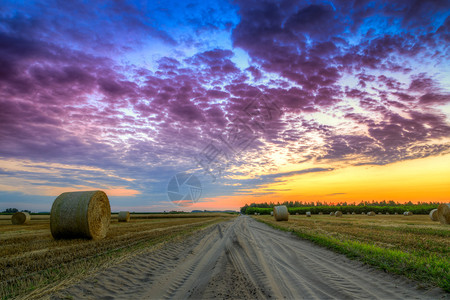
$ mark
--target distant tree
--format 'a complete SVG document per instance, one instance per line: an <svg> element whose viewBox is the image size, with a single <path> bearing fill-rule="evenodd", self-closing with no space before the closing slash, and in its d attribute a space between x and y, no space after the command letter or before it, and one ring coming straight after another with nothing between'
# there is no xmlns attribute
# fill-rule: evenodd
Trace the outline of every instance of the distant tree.
<svg viewBox="0 0 450 300"><path fill-rule="evenodd" d="M8 208L4 211L2 212L7 213L14 213L18 212L18 209L14 208Z"/></svg>

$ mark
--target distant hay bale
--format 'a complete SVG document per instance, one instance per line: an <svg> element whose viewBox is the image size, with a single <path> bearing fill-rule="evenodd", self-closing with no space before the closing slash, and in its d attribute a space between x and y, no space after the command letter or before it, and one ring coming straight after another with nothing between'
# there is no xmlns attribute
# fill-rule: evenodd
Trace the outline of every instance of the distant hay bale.
<svg viewBox="0 0 450 300"><path fill-rule="evenodd" d="M254 212L254 215L257 215L257 212Z"/></svg>
<svg viewBox="0 0 450 300"><path fill-rule="evenodd" d="M320 212L317 214L322 215L323 215L323 212Z"/></svg>
<svg viewBox="0 0 450 300"><path fill-rule="evenodd" d="M404 212L404 215L407 216L411 216L414 214L412 212L408 211Z"/></svg>
<svg viewBox="0 0 450 300"><path fill-rule="evenodd" d="M297 215L299 215L298 211L296 214Z"/></svg>
<svg viewBox="0 0 450 300"><path fill-rule="evenodd" d="M288 221L289 216L287 207L283 205L281 206L275 206L273 209L273 214L276 221Z"/></svg>
<svg viewBox="0 0 450 300"><path fill-rule="evenodd" d="M366 214L369 216L375 216L376 215L374 211L372 211Z"/></svg>
<svg viewBox="0 0 450 300"><path fill-rule="evenodd" d="M335 214L336 217L342 217L343 213L340 211L336 211Z"/></svg>
<svg viewBox="0 0 450 300"><path fill-rule="evenodd" d="M398 215L397 211L396 213L395 211L394 215Z"/></svg>
<svg viewBox="0 0 450 300"><path fill-rule="evenodd" d="M386 215L389 215L391 213L387 212L386 211Z"/></svg>
<svg viewBox="0 0 450 300"><path fill-rule="evenodd" d="M361 215L365 215L365 212L362 212Z"/></svg>
<svg viewBox="0 0 450 300"><path fill-rule="evenodd" d="M350 215L350 212L347 212L347 215Z"/></svg>
<svg viewBox="0 0 450 300"><path fill-rule="evenodd" d="M334 212L330 212L330 216L334 216L336 214Z"/></svg>
<svg viewBox="0 0 450 300"><path fill-rule="evenodd" d="M438 218L441 224L450 224L450 203L446 203L446 204L443 203L438 206L437 211Z"/></svg>
<svg viewBox="0 0 450 300"><path fill-rule="evenodd" d="M432 221L438 221L437 209L434 209L430 211L429 216Z"/></svg>
<svg viewBox="0 0 450 300"><path fill-rule="evenodd" d="M306 217L311 217L311 212L309 211L307 212L306 213Z"/></svg>
<svg viewBox="0 0 450 300"><path fill-rule="evenodd" d="M270 215L273 216L273 211L272 212L271 210Z"/></svg>
<svg viewBox="0 0 450 300"><path fill-rule="evenodd" d="M354 215L357 213L353 212L350 214Z"/></svg>
<svg viewBox="0 0 450 300"><path fill-rule="evenodd" d="M80 238L101 239L105 237L110 225L111 212L109 200L106 194L102 191L84 191L80 192L69 192L63 193L56 198L52 205L50 219L50 226L52 235L55 239L66 238Z"/></svg>
<svg viewBox="0 0 450 300"><path fill-rule="evenodd" d="M29 222L31 219L31 217L29 213L27 212L16 212L16 213L12 215L11 221L13 225L23 225L29 223Z"/></svg>
<svg viewBox="0 0 450 300"><path fill-rule="evenodd" d="M129 211L120 211L118 215L118 221L121 222L129 222L130 220L130 215Z"/></svg>
<svg viewBox="0 0 450 300"><path fill-rule="evenodd" d="M378 211L378 215L381 215L383 213L379 212Z"/></svg>

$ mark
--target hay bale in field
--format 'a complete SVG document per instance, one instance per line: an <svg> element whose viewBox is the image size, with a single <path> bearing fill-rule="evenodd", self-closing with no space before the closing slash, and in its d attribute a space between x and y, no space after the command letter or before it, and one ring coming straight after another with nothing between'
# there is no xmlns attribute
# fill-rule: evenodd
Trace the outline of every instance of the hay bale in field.
<svg viewBox="0 0 450 300"><path fill-rule="evenodd" d="M372 211L366 214L369 216L375 216L376 215L374 211Z"/></svg>
<svg viewBox="0 0 450 300"><path fill-rule="evenodd" d="M23 225L29 223L29 222L31 219L31 217L29 213L27 212L17 212L13 214L11 218L11 221L13 225Z"/></svg>
<svg viewBox="0 0 450 300"><path fill-rule="evenodd" d="M309 211L307 212L306 213L306 217L311 217L311 212Z"/></svg>
<svg viewBox="0 0 450 300"><path fill-rule="evenodd" d="M288 221L289 216L287 207L283 205L281 206L274 206L273 210L273 214L276 221Z"/></svg>
<svg viewBox="0 0 450 300"><path fill-rule="evenodd" d="M395 211L394 215L398 215L397 211L396 213Z"/></svg>
<svg viewBox="0 0 450 300"><path fill-rule="evenodd" d="M322 215L323 215L323 212L320 212L317 214Z"/></svg>
<svg viewBox="0 0 450 300"><path fill-rule="evenodd" d="M437 209L434 209L430 211L429 216L432 221L438 221Z"/></svg>
<svg viewBox="0 0 450 300"><path fill-rule="evenodd" d="M273 211L272 212L271 210L270 215L273 216Z"/></svg>
<svg viewBox="0 0 450 300"><path fill-rule="evenodd" d="M121 222L129 222L130 220L130 213L127 211L120 211L118 215L118 221Z"/></svg>
<svg viewBox="0 0 450 300"><path fill-rule="evenodd" d="M443 203L438 206L437 211L438 220L439 220L441 224L450 224L450 203Z"/></svg>
<svg viewBox="0 0 450 300"><path fill-rule="evenodd" d="M365 212L362 212L361 215L365 215Z"/></svg>
<svg viewBox="0 0 450 300"><path fill-rule="evenodd" d="M335 215L334 212L330 212L330 216L334 216Z"/></svg>
<svg viewBox="0 0 450 300"><path fill-rule="evenodd" d="M111 212L109 200L106 194L102 191L84 191L80 192L69 192L63 193L56 198L52 206L50 218L50 227L52 235L55 239L64 238L81 238L100 239L105 237L110 225Z"/></svg>
<svg viewBox="0 0 450 300"><path fill-rule="evenodd" d="M298 211L296 214L297 215L299 215Z"/></svg>
<svg viewBox="0 0 450 300"><path fill-rule="evenodd" d="M387 212L386 211L386 215L389 215L391 213Z"/></svg>
<svg viewBox="0 0 450 300"><path fill-rule="evenodd" d="M408 211L404 212L404 215L407 216L411 216L414 214L412 212Z"/></svg>
<svg viewBox="0 0 450 300"><path fill-rule="evenodd" d="M342 217L343 213L340 211L336 211L334 215L337 217Z"/></svg>
<svg viewBox="0 0 450 300"><path fill-rule="evenodd" d="M379 212L378 211L378 215L381 215L383 213Z"/></svg>
<svg viewBox="0 0 450 300"><path fill-rule="evenodd" d="M352 211L352 215L355 215L357 213L353 212Z"/></svg>

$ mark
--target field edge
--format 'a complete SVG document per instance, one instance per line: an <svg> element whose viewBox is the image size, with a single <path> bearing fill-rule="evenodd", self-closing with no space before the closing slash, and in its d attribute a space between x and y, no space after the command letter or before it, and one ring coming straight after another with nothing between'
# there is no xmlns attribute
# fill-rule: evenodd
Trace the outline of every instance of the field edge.
<svg viewBox="0 0 450 300"><path fill-rule="evenodd" d="M274 224L253 216L252 218L273 228L287 232L291 232L300 238L308 240L318 245L339 253L346 255L350 259L357 260L385 271L391 273L404 276L417 282L420 288L428 289L434 287L442 288L445 292L450 293L450 267L449 262L439 258L424 260L414 255L414 253L408 253L398 250L388 249L358 241L347 240L343 241L323 234L311 234L293 229L287 228L279 224Z"/></svg>

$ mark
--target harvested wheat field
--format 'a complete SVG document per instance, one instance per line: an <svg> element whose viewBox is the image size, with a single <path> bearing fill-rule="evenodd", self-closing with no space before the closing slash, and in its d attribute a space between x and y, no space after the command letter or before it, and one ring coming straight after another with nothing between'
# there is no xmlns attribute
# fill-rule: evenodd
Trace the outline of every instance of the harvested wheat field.
<svg viewBox="0 0 450 300"><path fill-rule="evenodd" d="M62 290L55 291L51 297L55 299L81 299L93 297L108 299L265 299L357 299L361 298L380 299L440 299L449 296L439 288L430 287L417 289L418 283L401 276L390 275L382 271L328 250L287 232L277 230L255 220L256 219L272 220L275 224L293 224L301 219L309 221L315 219L302 216L291 217L289 222L276 222L273 217L259 216L255 217L241 216L229 221L216 224L194 234L189 238L170 243L154 251L144 252Z"/></svg>
<svg viewBox="0 0 450 300"><path fill-rule="evenodd" d="M113 216L108 233L104 239L100 240L78 239L65 239L55 240L52 236L50 230L50 215L34 215L28 225L11 225L11 216L2 215L0 219L0 298L9 298L14 296L39 297L47 294L53 290L96 272L134 255L140 251L150 249L163 243L190 234L207 226L232 218L229 214L206 214L185 214L181 217L170 218L168 214L161 214L159 219L156 214L149 218L133 219L128 223L118 222L117 215ZM145 213L139 215L145 218Z"/></svg>
<svg viewBox="0 0 450 300"><path fill-rule="evenodd" d="M53 240L49 234L49 219L33 220L30 225L14 226L5 220L1 221L1 265L2 297L18 296L29 299L49 298L54 299L284 299L449 299L449 294L437 286L441 284L433 279L400 276L391 270L374 266L363 259L354 260L308 241L306 233L301 239L297 233L305 232L312 237L329 237L338 241L356 241L365 244L392 250L427 253L444 267L448 266L449 237L450 233L448 227L431 221L428 216L377 216L349 215L331 219L325 215L315 215L310 218L302 216L290 216L289 221L276 222L273 216L258 216L254 217L206 214L202 217L195 217L138 219L134 218L128 223L118 222L117 215L112 217L111 229L104 240ZM284 232L257 221L258 220L291 232ZM443 269L439 276L448 274L448 269Z"/></svg>

